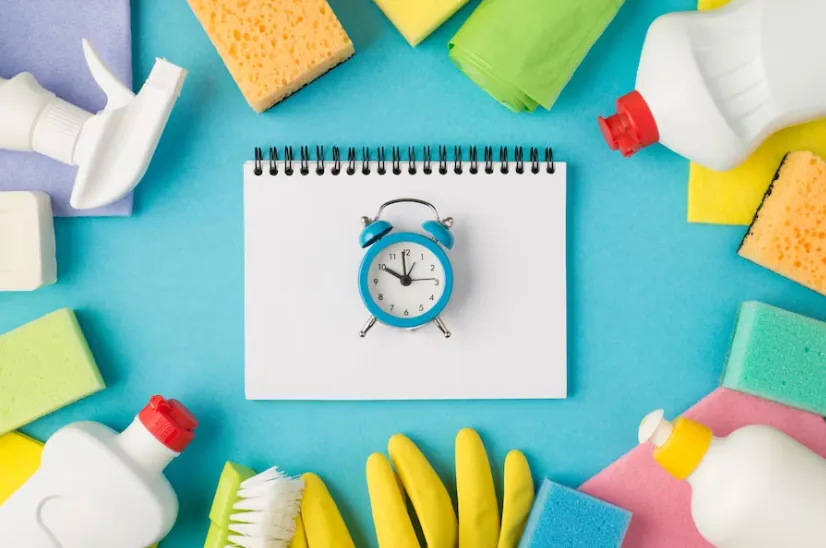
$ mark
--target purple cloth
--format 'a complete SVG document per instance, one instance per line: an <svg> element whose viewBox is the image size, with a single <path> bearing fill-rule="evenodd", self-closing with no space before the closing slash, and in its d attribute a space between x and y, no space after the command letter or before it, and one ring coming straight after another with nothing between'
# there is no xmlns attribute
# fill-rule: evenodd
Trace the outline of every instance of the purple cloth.
<svg viewBox="0 0 826 548"><path fill-rule="evenodd" d="M105 106L105 96L91 77L83 55L81 39L88 38L107 65L130 89L132 84L130 6L129 0L0 0L0 76L7 79L21 72L31 72L44 87L64 99L94 114ZM132 194L114 204L99 209L82 211L71 208L69 200L77 169L35 153L0 151L0 190L43 190L51 196L54 215L59 216L129 216L132 211Z"/></svg>

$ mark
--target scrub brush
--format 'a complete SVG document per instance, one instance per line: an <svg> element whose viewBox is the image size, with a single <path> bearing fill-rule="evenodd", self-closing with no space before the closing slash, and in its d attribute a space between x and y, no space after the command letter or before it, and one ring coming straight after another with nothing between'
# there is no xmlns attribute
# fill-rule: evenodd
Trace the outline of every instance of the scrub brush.
<svg viewBox="0 0 826 548"><path fill-rule="evenodd" d="M227 462L222 473L210 513L211 525L204 548L288 548L296 532L296 520L299 515L304 486L303 479L285 475L276 466L256 475L250 468Z"/></svg>

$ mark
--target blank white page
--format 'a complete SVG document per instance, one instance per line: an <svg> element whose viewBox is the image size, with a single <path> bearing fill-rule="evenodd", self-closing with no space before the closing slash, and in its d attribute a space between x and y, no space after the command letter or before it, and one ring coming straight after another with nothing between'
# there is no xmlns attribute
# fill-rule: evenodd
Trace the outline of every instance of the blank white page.
<svg viewBox="0 0 826 548"><path fill-rule="evenodd" d="M566 164L556 163L556 173L516 173L511 162L509 174L501 174L497 163L494 174L471 174L466 163L463 174L440 174L409 173L379 175L373 162L370 176L361 173L332 175L329 163L325 175L311 174L286 176L281 162L278 175L255 175L252 161L244 165L245 252L246 390L247 399L289 400L510 399L566 398ZM455 272L453 296L441 316L453 336L446 339L433 323L412 331L376 324L364 339L358 333L370 315L359 296L357 276L365 251L358 245L362 216L374 217L381 203L400 197L420 198L434 204L442 217L454 217L455 248L447 252ZM386 209L382 217L394 225L394 231L421 232L421 223L434 217L426 207L404 204Z"/></svg>

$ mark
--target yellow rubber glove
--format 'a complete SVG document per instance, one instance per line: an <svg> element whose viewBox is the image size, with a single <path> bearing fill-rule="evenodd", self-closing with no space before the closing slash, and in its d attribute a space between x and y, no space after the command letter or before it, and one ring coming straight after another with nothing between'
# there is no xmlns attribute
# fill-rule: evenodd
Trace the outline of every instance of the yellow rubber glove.
<svg viewBox="0 0 826 548"><path fill-rule="evenodd" d="M503 514L500 528L498 505L493 480L484 445L476 432L466 428L456 436L456 463L459 516L458 524L447 490L429 463L412 441L402 435L392 436L389 445L390 456L399 477L393 471L387 458L380 454L371 455L367 463L367 481L377 538L380 548L420 548L414 528L408 514L404 493L408 494L421 524L427 548L517 548L534 499L534 487L527 461L520 451L510 451L505 462L505 480Z"/></svg>
<svg viewBox="0 0 826 548"><path fill-rule="evenodd" d="M457 538L457 520L450 497L444 485L428 461L412 441L402 434L392 436L388 444L388 452L398 475L398 480L385 456L376 453L369 457L366 470L368 487L379 546L383 548L420 548L415 531L408 514L402 489L407 493L417 515L428 548L456 548Z"/></svg>
<svg viewBox="0 0 826 548"><path fill-rule="evenodd" d="M498 548L517 548L523 532L535 498L535 490L529 466L526 457L520 451L512 450L506 457L504 469L504 499L501 530L499 538Z"/></svg>
<svg viewBox="0 0 826 548"><path fill-rule="evenodd" d="M380 546L393 546L399 548L420 548L416 533L408 514L405 497L400 486L399 481L388 460L384 455L376 453L370 456L367 462L366 473L373 518Z"/></svg>
<svg viewBox="0 0 826 548"><path fill-rule="evenodd" d="M296 520L296 529L295 534L290 546L292 548L308 548L305 529L300 513Z"/></svg>
<svg viewBox="0 0 826 548"><path fill-rule="evenodd" d="M306 545L312 548L356 548L336 505L324 483L317 475L308 472L302 476L305 486L301 506L301 516L306 537Z"/></svg>
<svg viewBox="0 0 826 548"><path fill-rule="evenodd" d="M492 475L486 451L481 439L476 431L467 428L460 431L455 440L455 462L459 517L459 548L497 548L500 525L498 504Z"/></svg>

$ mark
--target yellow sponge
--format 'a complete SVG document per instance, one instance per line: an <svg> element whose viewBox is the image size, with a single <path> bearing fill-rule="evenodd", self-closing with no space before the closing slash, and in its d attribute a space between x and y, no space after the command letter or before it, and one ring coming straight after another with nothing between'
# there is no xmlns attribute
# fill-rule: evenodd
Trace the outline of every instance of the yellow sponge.
<svg viewBox="0 0 826 548"><path fill-rule="evenodd" d="M354 52L353 45L326 0L188 0L189 4L251 107L259 114L350 57Z"/></svg>
<svg viewBox="0 0 826 548"><path fill-rule="evenodd" d="M412 46L416 46L464 5L469 0L375 0L376 3L408 42Z"/></svg>
<svg viewBox="0 0 826 548"><path fill-rule="evenodd" d="M787 155L769 188L739 251L741 256L820 293L826 294L826 161L809 152L792 152Z"/></svg>
<svg viewBox="0 0 826 548"><path fill-rule="evenodd" d="M22 486L39 467L43 444L18 432L11 432L0 436L0 487L0 506L18 489Z"/></svg>

